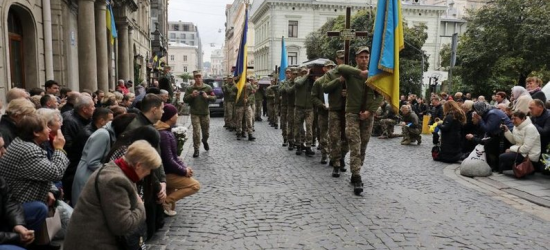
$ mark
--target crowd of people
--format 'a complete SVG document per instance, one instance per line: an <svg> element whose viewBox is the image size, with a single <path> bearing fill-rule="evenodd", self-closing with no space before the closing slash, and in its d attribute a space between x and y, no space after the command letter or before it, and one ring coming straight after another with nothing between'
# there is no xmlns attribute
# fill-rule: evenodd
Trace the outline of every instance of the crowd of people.
<svg viewBox="0 0 550 250"><path fill-rule="evenodd" d="M24 89L12 88L7 94L7 106L0 122L0 248L12 250L29 249L54 249L59 248L50 242L52 236L45 235L49 239L41 239L47 229L45 223L50 211L60 208L67 217L63 227L64 234L56 234L54 239L64 239L64 249L119 249L125 244L142 248L144 241L152 237L164 223L164 216L176 216L176 202L200 191L200 183L193 178L194 172L178 154L176 137L171 129L176 125L182 104L174 95L178 92L171 89L169 74L165 75L147 87L145 82L134 88L131 83L119 79L115 90L110 92L85 90L78 92L60 87L58 83L52 80L46 82L45 89L33 89L28 92Z"/></svg>

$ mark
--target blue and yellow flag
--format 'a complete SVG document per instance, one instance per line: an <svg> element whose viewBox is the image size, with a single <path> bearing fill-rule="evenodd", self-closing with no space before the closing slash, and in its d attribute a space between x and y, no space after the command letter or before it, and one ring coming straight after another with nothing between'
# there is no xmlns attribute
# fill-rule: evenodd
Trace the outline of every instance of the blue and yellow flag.
<svg viewBox="0 0 550 250"><path fill-rule="evenodd" d="M286 69L288 66L288 58L286 46L284 39L284 35L282 38L281 49L281 62L279 70L279 81L281 82L285 80L286 78L286 74L285 76Z"/></svg>
<svg viewBox="0 0 550 250"><path fill-rule="evenodd" d="M234 76L238 81L236 86L238 90L236 98L238 100L246 84L247 72L247 42L248 20L248 4L245 11L245 17L242 36L241 35L241 40L235 69Z"/></svg>
<svg viewBox="0 0 550 250"><path fill-rule="evenodd" d="M367 85L373 88L387 99L397 113L399 106L399 53L404 47L404 41L401 10L401 0L378 0L377 13L375 22L369 70L369 77L367 81Z"/></svg>
<svg viewBox="0 0 550 250"><path fill-rule="evenodd" d="M114 39L117 38L117 32L115 24L113 11L112 9L112 5L111 5L109 0L107 0L106 21L106 23L107 29L111 32L109 33L111 45L115 44L114 43Z"/></svg>

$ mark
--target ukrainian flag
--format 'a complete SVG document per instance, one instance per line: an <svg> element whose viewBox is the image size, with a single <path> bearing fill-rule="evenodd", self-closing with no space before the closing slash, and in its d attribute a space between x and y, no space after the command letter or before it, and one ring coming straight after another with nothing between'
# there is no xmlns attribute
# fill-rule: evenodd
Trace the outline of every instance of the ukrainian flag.
<svg viewBox="0 0 550 250"><path fill-rule="evenodd" d="M112 5L111 5L109 0L107 0L106 21L107 28L110 32L110 41L112 46L114 43L114 39L117 38L117 32L114 20L114 13L113 15Z"/></svg>
<svg viewBox="0 0 550 250"><path fill-rule="evenodd" d="M404 47L404 41L401 10L401 0L378 0L377 13L375 23L370 62L369 69L369 76L367 80L367 85L373 88L387 99L396 112L399 110L399 53Z"/></svg>
<svg viewBox="0 0 550 250"><path fill-rule="evenodd" d="M248 4L245 11L245 17L243 31L240 44L238 56L234 73L235 78L238 79L237 85L236 86L238 90L236 99L238 100L246 84L247 72L247 41L248 19Z"/></svg>
<svg viewBox="0 0 550 250"><path fill-rule="evenodd" d="M288 66L288 59L285 41L284 40L284 35L282 38L281 48L282 46L281 53L281 62L279 70L279 80L280 82L284 81L286 77L285 73Z"/></svg>

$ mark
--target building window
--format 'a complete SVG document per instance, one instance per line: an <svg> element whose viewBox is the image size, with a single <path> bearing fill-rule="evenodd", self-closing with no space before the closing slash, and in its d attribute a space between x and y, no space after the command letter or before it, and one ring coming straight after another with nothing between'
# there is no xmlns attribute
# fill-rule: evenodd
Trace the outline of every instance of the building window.
<svg viewBox="0 0 550 250"><path fill-rule="evenodd" d="M189 25L183 25L183 31L189 31Z"/></svg>
<svg viewBox="0 0 550 250"><path fill-rule="evenodd" d="M298 21L289 21L288 26L288 37L298 37Z"/></svg>
<svg viewBox="0 0 550 250"><path fill-rule="evenodd" d="M174 55L170 55L170 60L173 61L174 61Z"/></svg>
<svg viewBox="0 0 550 250"><path fill-rule="evenodd" d="M184 72L188 72L187 66L184 66L183 68Z"/></svg>
<svg viewBox="0 0 550 250"><path fill-rule="evenodd" d="M195 39L195 35L193 34L191 34L191 39Z"/></svg>
<svg viewBox="0 0 550 250"><path fill-rule="evenodd" d="M176 38L176 34L175 33L171 33L170 35L170 39L175 39Z"/></svg>
<svg viewBox="0 0 550 250"><path fill-rule="evenodd" d="M181 34L181 39L186 39L186 34Z"/></svg>
<svg viewBox="0 0 550 250"><path fill-rule="evenodd" d="M298 63L297 52L288 52L288 61L289 65L297 65Z"/></svg>
<svg viewBox="0 0 550 250"><path fill-rule="evenodd" d="M174 24L173 27L174 32L175 31L179 31L179 24Z"/></svg>
<svg viewBox="0 0 550 250"><path fill-rule="evenodd" d="M195 46L194 41L190 41L189 45L194 46L194 44Z"/></svg>
<svg viewBox="0 0 550 250"><path fill-rule="evenodd" d="M186 62L187 62L187 55L184 55L183 57L183 61Z"/></svg>

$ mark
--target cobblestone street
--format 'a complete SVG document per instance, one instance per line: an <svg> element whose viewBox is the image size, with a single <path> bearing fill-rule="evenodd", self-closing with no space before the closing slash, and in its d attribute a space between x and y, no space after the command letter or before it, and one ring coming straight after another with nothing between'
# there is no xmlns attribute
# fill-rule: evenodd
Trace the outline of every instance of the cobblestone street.
<svg viewBox="0 0 550 250"><path fill-rule="evenodd" d="M506 203L487 194L467 187L446 176L443 169L449 165L432 161L430 154L431 138L425 135L421 146L399 146L400 139L382 140L372 138L367 150L367 157L362 170L365 191L361 197L353 195L349 169L339 178L331 178L331 168L320 164L320 150L314 157L296 156L294 152L282 147L281 130L269 127L267 122L256 122L256 141L236 141L236 136L223 128L223 118L211 118L210 139L210 152L205 152L201 145L200 158L192 158L192 149L187 152L184 161L193 168L202 188L198 193L177 203L177 216L166 219L166 225L149 243L149 249L389 249L550 249L550 223L538 217L515 208ZM187 146L192 144L192 131Z"/></svg>

